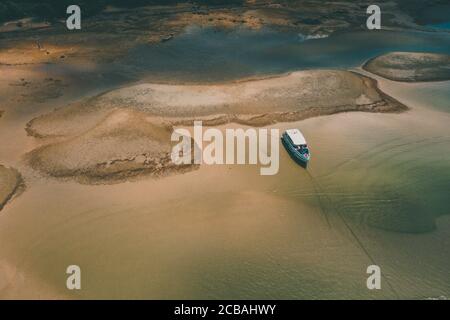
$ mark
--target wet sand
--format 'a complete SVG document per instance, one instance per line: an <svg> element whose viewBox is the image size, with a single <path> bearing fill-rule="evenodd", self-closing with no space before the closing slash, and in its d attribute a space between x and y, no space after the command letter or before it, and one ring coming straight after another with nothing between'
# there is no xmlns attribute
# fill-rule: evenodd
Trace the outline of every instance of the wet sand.
<svg viewBox="0 0 450 320"><path fill-rule="evenodd" d="M92 77L74 81L73 74L60 71L79 67L89 60L88 68L95 73L98 66L91 58L102 60L103 44L112 40L105 35L98 47L91 43L54 65L41 64L0 66L1 109L5 110L0 125L2 163L17 168L27 182L27 191L6 205L0 213L0 298L42 298L230 299L365 299L426 298L450 295L449 270L450 226L448 202L450 156L448 99L436 94L434 85L397 83L358 70L354 70L377 80L380 92L374 85L353 74L351 79L362 86L350 95L352 109L362 105L355 102L364 92L371 102L386 98L381 91L411 108L407 113L383 113L347 112L305 119L297 118L285 122L271 121L252 124L283 129L299 127L308 138L313 157L308 172L298 167L281 147L279 175L261 178L257 166L201 166L196 170L160 178L124 179L115 184L81 184L79 180L54 179L32 169L24 155L34 151L59 172L78 175L112 159L136 160L135 155L156 151L146 140L146 150L138 150L141 144L131 144L124 150L112 148L117 141L123 146L127 135L112 135L121 126L137 125L140 131L132 139L157 138L164 130L154 130L154 125L171 124L163 121L157 110L144 103L144 110L117 110L119 93L133 105L137 102L133 90L140 90L140 86L116 90L117 83L98 82L96 89L86 89L86 84L96 83ZM367 266L373 263L349 231L348 224L381 268L392 288L384 281L382 291L368 291L365 285ZM9 86L23 78L37 84L50 77L70 86L62 88L61 95L51 96L52 86L44 86L38 92L42 102L34 102L27 86ZM67 292L65 269L72 264L79 264L83 271L83 290ZM98 94L106 90L111 91L106 104L89 112L89 101L100 102ZM27 135L26 124L35 119L48 119L35 128L35 137ZM330 96L322 101L328 111L337 106L326 103L336 96L348 102L348 97L332 91ZM219 130L246 126L236 121L222 121ZM279 104L282 112L292 112L294 98L290 104ZM176 85L163 86L152 84L149 89L179 89ZM448 92L448 83L442 83L441 92ZM122 168L111 163L109 168L120 172ZM201 109L194 109L197 115L208 117ZM96 154L98 162L82 155ZM85 109L79 103L80 99L87 99ZM103 138L112 139L107 149ZM113 49L109 58L119 53ZM110 175L105 166L102 173ZM321 98L311 93L311 99ZM71 108L70 103L82 108Z"/></svg>
<svg viewBox="0 0 450 320"><path fill-rule="evenodd" d="M220 125L230 123L253 126L262 126L280 122L290 122L317 116L352 111L383 112L403 112L408 108L377 89L376 82L366 77L351 72L323 70L296 72L283 76L225 84L205 85L178 85L142 84L111 91L93 98L58 109L49 114L34 119L27 124L27 132L34 137L43 138L57 137L59 141L38 148L27 155L28 161L33 168L54 177L72 177L84 182L121 181L141 175L175 172L182 173L192 166L175 166L170 159L171 148L170 137L173 126L192 126L194 121L203 121L204 125Z"/></svg>
<svg viewBox="0 0 450 320"><path fill-rule="evenodd" d="M20 174L18 171L12 168L7 168L1 165L0 166L0 211L4 207L9 200L22 189L24 188L24 183Z"/></svg>
<svg viewBox="0 0 450 320"><path fill-rule="evenodd" d="M299 127L305 132L312 148L313 160L309 171L316 181L292 162L287 154L281 151L280 175L269 178L259 176L257 168L252 166L203 166L197 171L161 179L148 179L112 185L89 185L30 176L30 188L16 201L5 207L0 218L0 247L3 260L14 267L8 279L8 289L2 292L2 297L124 298L397 298L396 294L387 288L378 293L365 290L365 269L370 262L348 232L336 212L341 210L382 268L402 298L423 298L449 295L447 259L450 222L447 215L433 218L433 232L415 234L382 231L382 229L411 228L411 224L392 223L392 219L378 221L378 228L369 227L365 222L385 211L389 217L401 216L411 209L385 206L374 212L373 201L391 203L394 198L376 189L390 187L393 197L413 197L421 190L403 189L400 185L416 185L425 162L411 161L405 168L405 160L414 153L416 137L411 137L411 124L426 137L448 135L448 113L434 111L422 104L415 104L407 87L379 79L381 88L413 108L410 112L398 114L345 113L274 126L280 128ZM89 275L82 292L67 295L65 288L65 267L76 262ZM432 183L446 183L445 169L449 158L443 158L442 170L422 181L425 190ZM392 161L370 157L383 147L391 152L379 154L398 160ZM436 207L414 211L418 216L439 211ZM450 146L448 142L434 145L441 150ZM419 173L404 180L406 171ZM435 199L434 204L445 203L445 199ZM424 264L415 263L419 257ZM236 125L228 124L219 129Z"/></svg>
<svg viewBox="0 0 450 320"><path fill-rule="evenodd" d="M450 80L450 55L428 53L410 52L395 52L383 55L370 60L363 66L363 69L388 79L398 81L409 82L432 81L441 81Z"/></svg>
<svg viewBox="0 0 450 320"><path fill-rule="evenodd" d="M26 125L29 134L36 137L69 136L81 133L98 123L113 110L120 109L138 110L150 116L159 118L172 125L192 125L194 120L202 120L205 125L218 125L232 122L254 126L261 126L279 122L293 121L316 116L348 111L387 112L397 112L408 110L405 106L378 90L376 82L369 78L351 72L330 70L317 70L296 72L283 76L275 76L260 80L238 81L224 84L194 85L141 84L116 90L64 107L59 108L51 113L35 118Z"/></svg>
<svg viewBox="0 0 450 320"><path fill-rule="evenodd" d="M31 167L54 177L67 178L72 177L83 183L106 183L119 182L139 176L159 176L171 173L182 173L199 167L195 165L177 165L172 162L171 157L172 148L171 141L172 128L163 122L153 120L144 113L125 109L118 109L110 113L106 118L85 132L72 138L40 147L27 154L28 161Z"/></svg>

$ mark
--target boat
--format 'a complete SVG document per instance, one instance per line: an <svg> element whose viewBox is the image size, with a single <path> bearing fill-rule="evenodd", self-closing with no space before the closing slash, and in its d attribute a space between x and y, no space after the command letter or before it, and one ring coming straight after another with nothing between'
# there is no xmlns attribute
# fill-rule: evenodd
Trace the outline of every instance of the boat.
<svg viewBox="0 0 450 320"><path fill-rule="evenodd" d="M284 146L287 151L293 160L302 166L306 167L309 161L311 156L306 140L300 130L296 129L287 129L282 135L281 139Z"/></svg>

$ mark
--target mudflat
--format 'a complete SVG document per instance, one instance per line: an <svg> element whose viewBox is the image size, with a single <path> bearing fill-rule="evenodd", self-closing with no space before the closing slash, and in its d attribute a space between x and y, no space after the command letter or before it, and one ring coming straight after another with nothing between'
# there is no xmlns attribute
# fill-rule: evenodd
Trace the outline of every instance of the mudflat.
<svg viewBox="0 0 450 320"><path fill-rule="evenodd" d="M432 81L439 81L450 80L450 55L430 53L410 52L392 52L375 58L368 61L363 67L366 70L373 73L388 79L396 81L409 82Z"/></svg>
<svg viewBox="0 0 450 320"><path fill-rule="evenodd" d="M232 122L255 126L269 125L278 122L294 121L321 115L327 115L345 111L394 112L406 110L405 106L384 94L378 88L375 80L349 71L329 70L316 70L294 72L286 75L257 80L242 81L222 84L204 85L170 85L146 83L114 90L58 109L52 112L33 119L26 125L29 134L36 137L69 136L79 134L91 128L103 120L112 111L120 108L140 111L149 116L162 119L171 125L192 124L193 120L203 120L206 125L226 124Z"/></svg>
<svg viewBox="0 0 450 320"><path fill-rule="evenodd" d="M61 142L52 143L36 149L27 155L29 162L32 167L55 177L72 177L82 183L116 182L139 175L157 175L166 174L172 171L181 172L199 167L194 165L175 165L171 160L171 129L165 124L154 120L142 113L134 110L118 109L113 111L104 119L87 131Z"/></svg>
<svg viewBox="0 0 450 320"><path fill-rule="evenodd" d="M376 81L352 72L331 70L298 71L287 75L263 79L211 85L187 85L141 84L111 91L93 98L72 104L36 118L28 123L27 130L30 135L40 138L54 138L57 142L51 142L32 151L27 156L30 166L53 177L73 177L80 181L90 183L94 182L119 181L145 173L160 174L170 172L182 172L195 166L180 167L173 164L170 159L171 147L170 135L173 126L192 125L194 120L201 120L206 125L236 123L253 126L263 126L281 122L297 121L311 117L349 111L388 112L399 112L408 108L377 89Z"/></svg>

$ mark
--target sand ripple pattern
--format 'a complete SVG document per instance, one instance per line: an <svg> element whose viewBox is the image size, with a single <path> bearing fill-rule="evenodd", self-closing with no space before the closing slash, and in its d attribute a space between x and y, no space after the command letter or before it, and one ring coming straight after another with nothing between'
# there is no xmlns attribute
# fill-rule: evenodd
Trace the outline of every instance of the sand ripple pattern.
<svg viewBox="0 0 450 320"><path fill-rule="evenodd" d="M172 127L181 125L190 126L197 120L202 120L204 125L219 125L233 122L245 125L262 126L280 122L294 121L317 116L349 111L388 112L399 112L408 108L377 89L376 81L352 72L319 70L296 72L284 76L214 85L185 85L141 84L112 91L84 101L70 105L34 119L26 125L28 133L39 138L58 138L58 142L50 143L31 152L28 156L29 162L33 168L54 177L89 177L82 182L107 180L120 181L144 172L163 173L176 169L170 161L171 140L170 135Z"/></svg>

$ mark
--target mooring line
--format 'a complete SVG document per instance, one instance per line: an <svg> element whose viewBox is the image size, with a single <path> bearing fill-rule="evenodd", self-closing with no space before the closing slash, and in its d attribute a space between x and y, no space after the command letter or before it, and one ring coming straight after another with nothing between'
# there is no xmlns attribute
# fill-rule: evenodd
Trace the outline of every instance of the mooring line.
<svg viewBox="0 0 450 320"><path fill-rule="evenodd" d="M310 178L312 182L314 188L317 193L317 185L320 190L320 194L324 194L330 204L338 216L342 221L344 225L355 240L360 248L373 265L378 265L373 257L360 239L341 213L340 211L333 203L326 193L325 193L323 188L317 180L314 177L310 171L311 170L305 170ZM393 292L397 299L401 299L398 293L390 282L388 278L386 278L386 282L391 290ZM321 203L322 213L323 211L322 205ZM328 218L327 221L328 223Z"/></svg>
<svg viewBox="0 0 450 320"><path fill-rule="evenodd" d="M321 211L326 221L329 228L331 228L331 224L329 220L328 214L322 202L320 194L323 193L323 190L318 190L317 185L316 187L315 181L311 174L308 170L305 170L311 181L316 195L317 200L318 200Z"/></svg>

